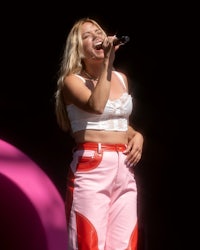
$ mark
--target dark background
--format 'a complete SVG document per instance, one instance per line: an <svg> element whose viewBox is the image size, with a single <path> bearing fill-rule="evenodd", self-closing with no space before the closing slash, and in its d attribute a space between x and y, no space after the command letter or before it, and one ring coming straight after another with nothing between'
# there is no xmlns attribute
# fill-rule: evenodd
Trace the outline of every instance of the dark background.
<svg viewBox="0 0 200 250"><path fill-rule="evenodd" d="M178 135L179 127L179 98L177 88L179 89L179 66L181 62L179 37L184 24L184 19L174 4L162 4L151 2L144 2L134 3L128 1L99 3L95 1L79 3L59 0L53 3L47 2L40 3L29 1L25 3L15 2L9 2L1 9L4 14L1 21L1 77L0 100L0 138L12 144L24 152L42 168L55 184L64 200L65 190L65 182L67 167L71 159L71 151L73 144L71 137L60 130L56 122L54 111L54 92L56 87L57 73L66 38L71 27L76 20L86 16L94 18L112 34L130 36L130 41L119 49L116 55L115 67L128 75L135 98L135 107L132 120L136 128L143 133L145 139L143 157L136 169L136 176L138 184L138 207L140 238L140 245L139 250L175 250L180 249L181 241L179 235L181 231L180 216L181 199L179 195L180 187L175 170L177 167L175 155L176 149L179 145Z"/></svg>

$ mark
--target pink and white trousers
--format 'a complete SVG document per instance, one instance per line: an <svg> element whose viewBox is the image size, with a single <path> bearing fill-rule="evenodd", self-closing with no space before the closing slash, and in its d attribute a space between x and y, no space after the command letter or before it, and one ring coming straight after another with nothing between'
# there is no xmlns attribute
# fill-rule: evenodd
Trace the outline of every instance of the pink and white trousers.
<svg viewBox="0 0 200 250"><path fill-rule="evenodd" d="M137 191L136 182L134 177L133 168L127 167L125 163L126 156L123 152L127 146L123 144L105 144L88 142L78 145L73 154L73 158L69 170L67 181L66 206L66 210L68 238L68 245L67 250L136 250L138 239L137 214Z"/></svg>

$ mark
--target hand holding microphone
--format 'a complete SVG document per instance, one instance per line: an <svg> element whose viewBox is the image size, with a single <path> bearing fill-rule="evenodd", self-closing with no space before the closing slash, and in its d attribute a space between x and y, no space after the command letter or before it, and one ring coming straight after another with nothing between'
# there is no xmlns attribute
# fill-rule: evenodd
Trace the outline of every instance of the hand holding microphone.
<svg viewBox="0 0 200 250"><path fill-rule="evenodd" d="M117 36L113 41L113 46L123 45L127 43L130 39L128 36L122 36L118 38ZM103 43L96 45L96 49L98 50L102 49L102 45Z"/></svg>

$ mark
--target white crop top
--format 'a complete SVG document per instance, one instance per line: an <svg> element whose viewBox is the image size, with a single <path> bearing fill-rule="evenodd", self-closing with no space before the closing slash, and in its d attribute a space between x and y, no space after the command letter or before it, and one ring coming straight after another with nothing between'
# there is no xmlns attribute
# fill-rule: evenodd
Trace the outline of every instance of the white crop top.
<svg viewBox="0 0 200 250"><path fill-rule="evenodd" d="M131 95L124 91L120 98L113 100L108 100L105 107L103 114L95 114L82 110L73 104L67 105L67 109L68 115L71 125L72 132L76 132L82 130L88 129L95 130L120 131L126 131L128 128L128 120L133 108L132 99ZM118 72L114 71L119 77L125 89L126 87L123 78ZM76 76L81 77L85 84L86 80L84 78L78 75Z"/></svg>

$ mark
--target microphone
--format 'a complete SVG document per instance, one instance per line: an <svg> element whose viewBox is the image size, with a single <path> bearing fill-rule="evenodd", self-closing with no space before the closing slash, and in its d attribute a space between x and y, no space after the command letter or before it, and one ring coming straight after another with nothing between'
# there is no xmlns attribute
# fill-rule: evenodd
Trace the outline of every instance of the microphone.
<svg viewBox="0 0 200 250"><path fill-rule="evenodd" d="M119 38L117 38L113 41L113 45L115 46L119 45L123 45L127 43L130 39L128 36L123 36Z"/></svg>
<svg viewBox="0 0 200 250"><path fill-rule="evenodd" d="M130 39L128 36L121 36L120 38L116 37L117 38L113 40L113 46L122 45L126 44ZM97 45L96 44L96 48L97 50L102 49L102 43Z"/></svg>

